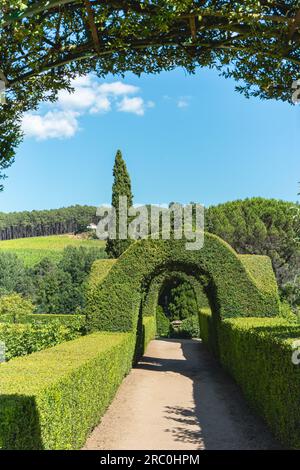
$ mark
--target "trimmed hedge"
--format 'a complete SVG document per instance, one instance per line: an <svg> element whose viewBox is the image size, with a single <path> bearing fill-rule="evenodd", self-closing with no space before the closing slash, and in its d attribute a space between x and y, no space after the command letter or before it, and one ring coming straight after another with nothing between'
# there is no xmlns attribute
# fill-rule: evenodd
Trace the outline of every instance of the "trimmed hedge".
<svg viewBox="0 0 300 470"><path fill-rule="evenodd" d="M263 417L277 437L285 444L291 448L300 449L300 367L292 364L292 342L300 338L300 325L292 324L283 319L277 318L272 319L260 318L240 318L226 320L219 323L218 328L219 358L222 364L234 378L241 387L246 398L258 413ZM201 330L201 334L208 335Z"/></svg>
<svg viewBox="0 0 300 470"><path fill-rule="evenodd" d="M156 332L156 321L154 316L150 317L144 317L143 320L143 327L144 347L144 352L145 352L149 343L155 338Z"/></svg>
<svg viewBox="0 0 300 470"><path fill-rule="evenodd" d="M157 306L156 313L156 322L157 336L160 337L169 337L170 332L171 328L171 324L170 321L165 314L162 307L161 306Z"/></svg>
<svg viewBox="0 0 300 470"><path fill-rule="evenodd" d="M122 380L131 368L135 341L135 335L128 333L95 333L22 358L18 358L0 365L0 448L21 450L26 449L51 449L55 450L78 449L82 447L89 433L99 422Z"/></svg>
<svg viewBox="0 0 300 470"><path fill-rule="evenodd" d="M226 243L216 236L206 233L204 247L198 251L187 251L185 245L185 240L141 240L134 243L110 268L106 276L98 283L93 285L89 291L87 313L87 324L90 331L98 330L117 331L132 331L136 324L136 312L141 302L144 289L150 284L153 278L165 271L183 271L195 277L200 281L204 274L210 279L210 300L213 304L214 314L220 318L226 318L242 316L276 316L279 312L279 299L278 292L274 290L274 275L269 264L266 285L272 279L271 286L262 288L262 282L255 282L253 275L231 247Z"/></svg>
<svg viewBox="0 0 300 470"><path fill-rule="evenodd" d="M250 274L254 282L260 290L266 294L266 295L275 296L278 294L278 285L274 273L271 260L268 256L260 255L238 255L238 257L241 261Z"/></svg>
<svg viewBox="0 0 300 470"><path fill-rule="evenodd" d="M193 289L197 302L199 308L208 308L209 306L208 298L205 292L205 290L202 282L200 282L194 277L183 272L169 270L171 271L164 272L155 277L151 282L147 292L144 297L143 308L143 316L156 315L156 309L160 292L164 285L164 284L169 282L175 279L185 282L189 283Z"/></svg>
<svg viewBox="0 0 300 470"><path fill-rule="evenodd" d="M105 278L112 267L117 261L116 259L102 259L100 260L96 260L93 264L91 270L91 272L89 278L89 286L92 287L96 286Z"/></svg>
<svg viewBox="0 0 300 470"><path fill-rule="evenodd" d="M213 354L217 357L219 353L218 348L217 323L218 325L219 321L213 316L211 310L208 308L202 308L199 312L200 336L203 342Z"/></svg>
<svg viewBox="0 0 300 470"><path fill-rule="evenodd" d="M199 318L201 337L202 340L208 347L210 343L211 334L210 325L212 319L212 315L211 311L208 307L207 309L200 309L199 312Z"/></svg>

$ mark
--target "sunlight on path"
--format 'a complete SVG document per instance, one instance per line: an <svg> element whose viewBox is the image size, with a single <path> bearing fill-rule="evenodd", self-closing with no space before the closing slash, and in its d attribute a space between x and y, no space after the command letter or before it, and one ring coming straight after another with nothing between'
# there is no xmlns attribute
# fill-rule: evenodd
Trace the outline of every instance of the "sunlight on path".
<svg viewBox="0 0 300 470"><path fill-rule="evenodd" d="M139 364L123 382L114 400L99 425L93 432L87 441L85 449L112 450L135 450L139 449L152 450L245 449L275 449L279 446L261 421L252 414L233 381L225 374L199 341L189 340L156 340L151 342L145 355Z"/></svg>

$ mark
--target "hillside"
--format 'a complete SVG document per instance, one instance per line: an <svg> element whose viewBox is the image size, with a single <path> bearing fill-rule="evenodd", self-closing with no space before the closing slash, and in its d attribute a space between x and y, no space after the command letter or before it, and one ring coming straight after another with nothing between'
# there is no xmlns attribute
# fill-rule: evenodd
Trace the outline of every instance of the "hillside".
<svg viewBox="0 0 300 470"><path fill-rule="evenodd" d="M88 247L99 247L104 249L105 241L86 239L69 234L65 235L56 235L39 237L21 238L12 240L0 241L0 250L15 253L18 257L22 258L26 266L32 266L37 263L43 258L47 257L54 261L59 261L62 255L64 248L68 246L73 246L77 247L81 246Z"/></svg>

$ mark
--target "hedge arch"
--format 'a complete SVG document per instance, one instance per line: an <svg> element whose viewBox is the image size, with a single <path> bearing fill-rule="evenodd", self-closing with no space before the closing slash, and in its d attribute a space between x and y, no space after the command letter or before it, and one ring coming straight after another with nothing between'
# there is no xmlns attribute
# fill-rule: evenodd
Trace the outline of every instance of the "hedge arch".
<svg viewBox="0 0 300 470"><path fill-rule="evenodd" d="M240 256L225 242L215 235L205 233L204 247L198 251L188 251L185 247L185 240L143 240L133 243L129 249L115 262L106 262L105 274L100 267L102 262L98 262L94 267L92 274L93 281L88 292L87 322L89 330L118 331L132 331L136 329L138 317L145 294L150 290L152 281L158 276L173 271L182 272L199 280L203 276L207 277L209 284L209 298L212 305L212 313L215 319L223 319L242 316L249 317L269 317L279 315L279 299L277 285L269 258L259 256L251 257ZM99 268L101 272L98 283L96 273Z"/></svg>
<svg viewBox="0 0 300 470"><path fill-rule="evenodd" d="M156 311L156 307L158 302L159 296L162 290L167 283L174 279L188 282L192 288L194 292L197 303L199 309L202 307L209 307L208 295L205 291L206 278L201 281L194 276L186 274L185 272L179 271L168 271L162 273L153 279L148 289L145 293L142 303L142 312L144 317L155 315Z"/></svg>

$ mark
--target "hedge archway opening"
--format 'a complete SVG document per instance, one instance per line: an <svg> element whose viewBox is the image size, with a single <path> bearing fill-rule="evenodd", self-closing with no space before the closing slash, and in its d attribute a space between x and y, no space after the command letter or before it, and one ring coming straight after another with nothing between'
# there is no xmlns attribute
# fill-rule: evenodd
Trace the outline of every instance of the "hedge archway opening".
<svg viewBox="0 0 300 470"><path fill-rule="evenodd" d="M197 291L193 277L185 275L185 273L177 272L167 272L163 281L160 286L158 294L157 306L162 308L165 314L170 321L181 321L188 317L188 316L195 315L200 307L198 300ZM208 306L208 300L203 288L203 297L207 299L206 303Z"/></svg>
<svg viewBox="0 0 300 470"><path fill-rule="evenodd" d="M207 282L202 283L194 277L182 271L165 271L153 279L142 301L143 307L142 313L145 318L155 317L156 333L157 337L174 337L178 338L183 337L199 337L200 331L199 311L203 308L210 310L210 306L207 289L206 291Z"/></svg>
<svg viewBox="0 0 300 470"><path fill-rule="evenodd" d="M146 316L153 315L155 304L159 303L159 299L165 289L179 284L180 283L187 282L192 288L196 299L199 306L208 307L210 306L209 299L209 286L212 290L211 282L207 276L202 273L198 273L194 266L190 271L188 266L176 267L176 268L167 264L160 273L152 277L153 276L148 277L142 287L144 293L143 300L143 314Z"/></svg>

